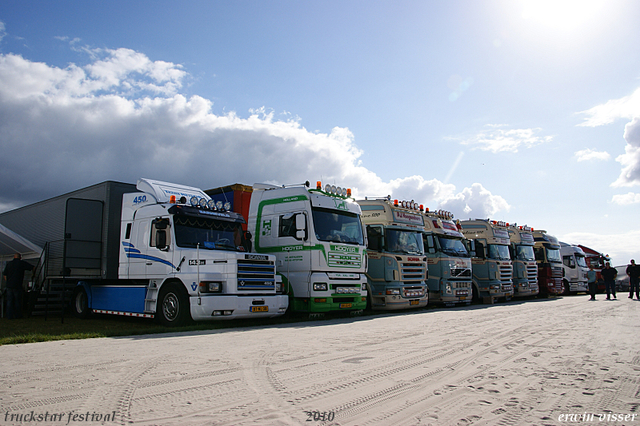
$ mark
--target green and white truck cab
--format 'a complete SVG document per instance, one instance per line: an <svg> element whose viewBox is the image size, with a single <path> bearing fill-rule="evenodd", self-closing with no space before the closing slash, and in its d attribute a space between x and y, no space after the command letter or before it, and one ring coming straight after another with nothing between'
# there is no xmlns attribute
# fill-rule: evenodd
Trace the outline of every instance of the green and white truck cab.
<svg viewBox="0 0 640 426"><path fill-rule="evenodd" d="M366 307L367 299L366 272L367 264L365 235L363 229L360 206L351 198L350 190L328 185L323 189L321 182L317 182L316 188L309 188L308 182L303 185L285 187L267 184L257 184L253 185L248 215L248 228L254 235L254 250L259 253L275 255L277 272L282 275L290 297L290 307L295 312L321 313L336 311L348 311L359 314Z"/></svg>

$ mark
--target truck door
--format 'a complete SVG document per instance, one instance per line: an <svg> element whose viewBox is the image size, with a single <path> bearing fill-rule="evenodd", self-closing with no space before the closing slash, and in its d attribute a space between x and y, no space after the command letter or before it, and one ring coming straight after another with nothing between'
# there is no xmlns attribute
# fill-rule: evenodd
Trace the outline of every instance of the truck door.
<svg viewBox="0 0 640 426"><path fill-rule="evenodd" d="M146 276L146 256L148 249L148 242L150 219L141 219L134 222L130 240L122 243L126 246L124 249L126 251L129 265L128 269L129 279L144 279Z"/></svg>
<svg viewBox="0 0 640 426"><path fill-rule="evenodd" d="M294 288L295 297L308 297L311 268L311 253L308 249L308 222L306 214L302 212L280 214L278 218L278 238L279 244L285 253L282 271L288 278Z"/></svg>

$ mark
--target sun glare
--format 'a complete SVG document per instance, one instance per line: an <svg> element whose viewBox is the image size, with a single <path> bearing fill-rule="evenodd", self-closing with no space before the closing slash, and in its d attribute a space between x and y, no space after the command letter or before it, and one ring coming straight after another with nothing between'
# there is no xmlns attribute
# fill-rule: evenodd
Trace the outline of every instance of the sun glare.
<svg viewBox="0 0 640 426"><path fill-rule="evenodd" d="M570 31L586 23L592 19L596 18L607 2L602 0L523 0L523 6L522 17L528 20L535 21L543 25L553 28Z"/></svg>

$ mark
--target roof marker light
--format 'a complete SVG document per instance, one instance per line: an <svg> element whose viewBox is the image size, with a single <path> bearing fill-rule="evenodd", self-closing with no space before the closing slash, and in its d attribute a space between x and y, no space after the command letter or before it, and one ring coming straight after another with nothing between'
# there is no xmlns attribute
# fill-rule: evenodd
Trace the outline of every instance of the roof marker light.
<svg viewBox="0 0 640 426"><path fill-rule="evenodd" d="M171 195L170 198L169 202L172 204L175 204L176 202L176 197L175 195Z"/></svg>
<svg viewBox="0 0 640 426"><path fill-rule="evenodd" d="M316 189L321 190L322 188L322 186L321 181L317 181L316 185Z"/></svg>

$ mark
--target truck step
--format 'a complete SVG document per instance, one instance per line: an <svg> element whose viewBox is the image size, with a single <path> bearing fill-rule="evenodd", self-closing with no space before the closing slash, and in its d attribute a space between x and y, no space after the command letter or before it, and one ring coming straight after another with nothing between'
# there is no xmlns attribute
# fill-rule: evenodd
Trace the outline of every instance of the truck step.
<svg viewBox="0 0 640 426"><path fill-rule="evenodd" d="M63 311L58 309L54 310L50 309L48 310L50 311L46 312L44 310L40 311L33 311L29 314L32 316L42 316L49 315L58 316L62 315Z"/></svg>

